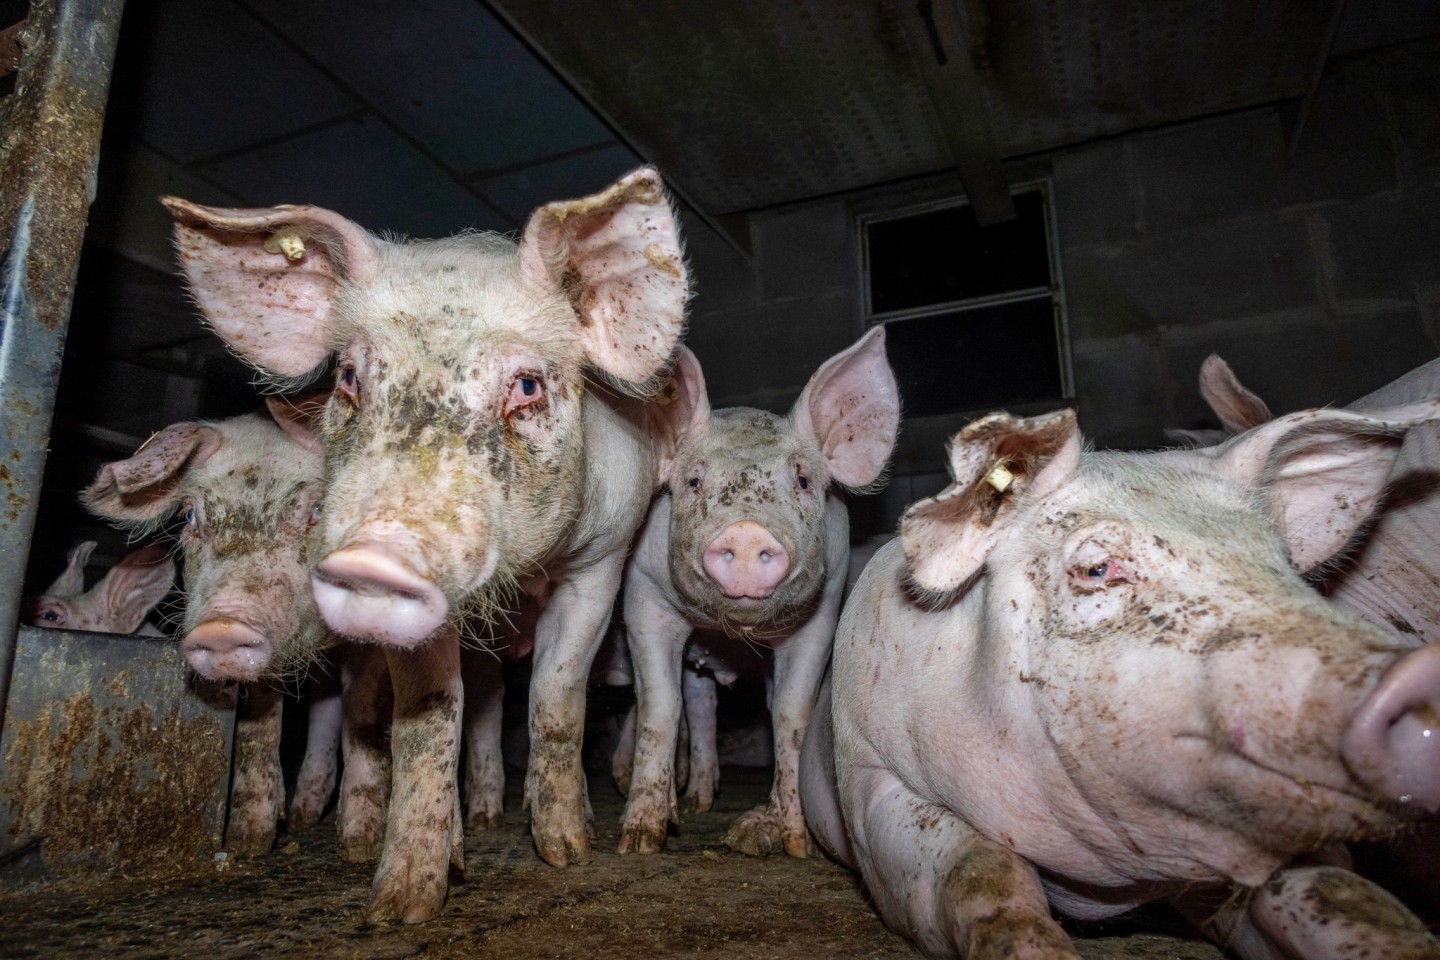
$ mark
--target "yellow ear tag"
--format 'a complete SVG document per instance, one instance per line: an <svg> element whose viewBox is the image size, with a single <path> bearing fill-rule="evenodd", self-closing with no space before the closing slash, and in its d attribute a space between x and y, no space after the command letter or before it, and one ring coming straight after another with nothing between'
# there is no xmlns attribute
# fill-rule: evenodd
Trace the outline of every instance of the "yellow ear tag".
<svg viewBox="0 0 1440 960"><path fill-rule="evenodd" d="M1008 470L1003 462L996 463L984 479L998 492L1003 494L1012 484L1015 478L1014 474Z"/></svg>
<svg viewBox="0 0 1440 960"><path fill-rule="evenodd" d="M264 243L264 250L269 253L283 253L290 262L297 262L305 256L305 247L303 239L298 231L291 226L280 230L270 236Z"/></svg>

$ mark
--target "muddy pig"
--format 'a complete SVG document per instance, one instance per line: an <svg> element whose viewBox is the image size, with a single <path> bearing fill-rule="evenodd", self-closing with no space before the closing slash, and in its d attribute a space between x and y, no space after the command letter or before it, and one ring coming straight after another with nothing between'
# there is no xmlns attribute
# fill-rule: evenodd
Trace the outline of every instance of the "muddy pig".
<svg viewBox="0 0 1440 960"><path fill-rule="evenodd" d="M638 717L634 762L619 852L655 852L663 846L669 821L678 817L673 767L681 709L682 665L687 659L712 673L729 658L756 659L752 644L774 649L772 719L776 760L774 783L769 801L739 817L724 837L730 847L756 855L781 851L803 857L810 850L796 782L801 741L826 664L846 579L849 544L848 512L836 488L863 488L878 480L893 447L899 424L898 388L886 358L883 328L876 328L818 368L787 417L745 407L711 411L698 361L683 347L674 370L674 400L651 406L659 477L668 490L653 503L626 574L624 609L627 637L635 670ZM691 670L685 693L694 702L714 699L714 680ZM690 783L709 793L717 770L712 749L704 768L690 770ZM714 743L713 727L689 733Z"/></svg>
<svg viewBox="0 0 1440 960"><path fill-rule="evenodd" d="M271 848L284 795L278 750L283 696L274 678L298 675L329 641L310 594L306 544L317 515L321 492L321 455L300 411L281 398L270 399L270 415L256 413L214 423L179 423L156 434L130 458L106 465L81 498L92 511L132 530L148 532L179 513L185 521L180 536L186 591L181 644L186 661L197 674L211 680L240 682L235 767L225 845L237 855L262 854ZM339 700L333 691L314 705L309 747L291 811L299 826L317 820L335 784L334 744L339 735Z"/></svg>
<svg viewBox="0 0 1440 960"><path fill-rule="evenodd" d="M207 208L169 197L181 263L204 318L236 354L279 380L308 377L336 356L334 388L322 417L326 489L311 585L325 622L342 636L384 645L395 695L392 792L384 851L365 913L370 920L424 921L443 908L450 869L464 870L456 784L461 719L458 626L467 615L487 616L519 588L540 601L529 707L531 750L525 790L537 852L555 866L589 861L588 806L580 760L586 675L619 585L625 554L648 504L652 471L642 403L662 374L682 331L688 283L676 222L655 170L640 169L593 196L545 205L531 214L518 243L491 233L404 242L382 239L336 213L304 205L245 210Z"/></svg>
<svg viewBox="0 0 1440 960"><path fill-rule="evenodd" d="M108 571L102 579L87 592L84 588L84 568L96 546L97 541L85 541L78 544L68 553L66 570L40 595L26 600L24 619L33 626L85 631L162 636L163 632L144 620L147 613L166 596L174 583L174 566L164 545L151 544L130 552Z"/></svg>
<svg viewBox="0 0 1440 960"><path fill-rule="evenodd" d="M803 751L805 812L820 844L860 871L882 917L930 956L1078 957L1050 910L1089 920L1115 916L1143 902L1167 899L1242 958L1440 957L1440 944L1394 898L1351 872L1292 859L1337 840L1385 834L1420 812L1440 808L1440 755L1435 719L1440 702L1440 646L1413 650L1314 593L1299 574L1339 551L1374 508L1407 427L1440 418L1440 402L1365 414L1328 410L1291 414L1212 449L1141 454L1085 452L1071 411L1023 419L996 413L970 424L951 441L951 486L905 512L899 541L880 550L857 584L837 631L832 670Z"/></svg>

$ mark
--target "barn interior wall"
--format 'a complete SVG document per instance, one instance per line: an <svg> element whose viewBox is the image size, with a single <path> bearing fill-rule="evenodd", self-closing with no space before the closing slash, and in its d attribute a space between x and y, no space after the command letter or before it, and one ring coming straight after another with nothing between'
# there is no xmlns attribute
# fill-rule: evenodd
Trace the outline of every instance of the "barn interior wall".
<svg viewBox="0 0 1440 960"><path fill-rule="evenodd" d="M1194 385L1204 355L1216 350L1277 410L1349 401L1436 354L1440 341L1440 42L1406 44L1332 62L1320 84L1292 157L1286 149L1298 105L1269 106L1101 141L1010 165L1012 183L1044 174L1051 183L1073 363L1076 403L1086 435L1105 447L1148 448L1164 443L1162 428L1211 423ZM753 255L748 261L698 224L689 230L688 250L698 287L687 341L703 363L713 404L787 409L813 369L862 333L859 216L960 193L957 180L941 177L755 213L749 218ZM943 441L967 416L907 421L890 488L866 508L870 524L889 529L903 505L943 484Z"/></svg>

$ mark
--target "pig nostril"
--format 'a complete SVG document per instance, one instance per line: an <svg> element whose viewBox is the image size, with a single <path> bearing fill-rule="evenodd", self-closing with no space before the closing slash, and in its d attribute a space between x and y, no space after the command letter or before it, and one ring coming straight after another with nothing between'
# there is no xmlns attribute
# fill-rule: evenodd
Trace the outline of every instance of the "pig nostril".
<svg viewBox="0 0 1440 960"><path fill-rule="evenodd" d="M734 558L734 554L732 550L727 549L722 552L722 557L724 561L728 563L733 562Z"/></svg>

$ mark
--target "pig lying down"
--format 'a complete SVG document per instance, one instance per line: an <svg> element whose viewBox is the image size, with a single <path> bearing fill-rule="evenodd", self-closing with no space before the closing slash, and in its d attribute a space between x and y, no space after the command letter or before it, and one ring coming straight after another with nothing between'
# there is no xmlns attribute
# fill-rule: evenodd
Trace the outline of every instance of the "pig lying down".
<svg viewBox="0 0 1440 960"><path fill-rule="evenodd" d="M1167 898L1217 940L1244 958L1440 957L1440 945L1395 899L1351 872L1293 861L1336 841L1392 833L1420 812L1440 809L1440 646L1413 650L1315 594L1299 575L1339 551L1374 507L1407 427L1440 418L1440 402L1364 414L1316 410L1283 417L1213 449L1145 454L1085 453L1070 411L1022 420L998 413L972 423L952 441L952 486L906 512L899 541L881 550L863 574L840 620L832 668L805 746L802 779L806 816L822 846L860 871L882 917L930 955L977 958L1077 956L1050 910L1094 920Z"/></svg>
<svg viewBox="0 0 1440 960"><path fill-rule="evenodd" d="M728 660L757 661L756 644L774 649L772 711L776 778L769 802L739 818L726 835L728 845L754 855L780 851L804 857L809 846L797 785L799 750L828 657L846 578L849 543L848 511L831 486L866 487L878 478L893 448L899 424L898 388L885 356L883 327L821 365L786 418L748 407L711 411L698 361L683 347L674 371L675 398L651 409L659 480L668 490L653 503L626 575L624 609L638 702L637 746L619 852L657 852L663 845L669 820L677 818L673 765L681 713L682 662L724 674ZM692 716L709 716L710 726L691 726L690 737L710 750L689 772L692 794L707 807L719 766L714 756L714 681L690 669L683 678Z"/></svg>
<svg viewBox="0 0 1440 960"><path fill-rule="evenodd" d="M162 636L162 632L144 620L147 613L166 596L174 583L174 566L164 545L150 544L127 554L89 591L84 590L84 568L96 546L96 541L85 541L76 545L68 554L66 570L40 595L27 601L24 620L34 626L84 631Z"/></svg>
<svg viewBox="0 0 1440 960"><path fill-rule="evenodd" d="M169 197L181 262L204 317L235 353L280 380L308 377L336 356L335 384L321 420L326 490L316 529L312 589L324 621L341 636L383 645L394 686L393 783L383 851L366 914L372 920L423 921L443 907L450 869L463 867L456 783L461 721L458 625L464 616L505 609L517 589L540 601L530 705L531 757L525 784L536 850L556 866L589 860L588 807L580 760L585 679L619 585L625 555L649 500L652 472L642 402L664 370L682 330L689 285L674 217L655 171L642 168L591 197L549 204L534 212L518 242L477 233L436 241L384 241L334 212L303 206L242 210L207 208Z"/></svg>

